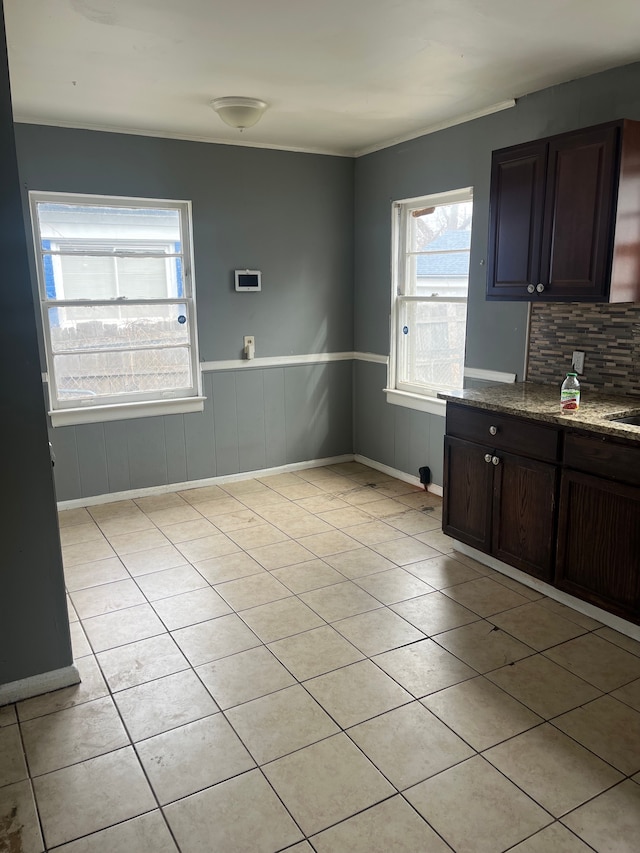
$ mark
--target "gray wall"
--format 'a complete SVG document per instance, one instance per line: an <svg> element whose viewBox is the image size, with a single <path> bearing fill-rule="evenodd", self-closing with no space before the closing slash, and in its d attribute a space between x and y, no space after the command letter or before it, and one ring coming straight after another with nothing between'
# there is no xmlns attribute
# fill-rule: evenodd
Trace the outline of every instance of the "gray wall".
<svg viewBox="0 0 640 853"><path fill-rule="evenodd" d="M26 189L192 200L195 268L200 358L206 362L241 358L243 334L255 334L257 357L353 350L353 160L344 158L19 124L16 131L20 175ZM204 413L52 429L51 436L58 458L55 481L59 500L209 477L352 452L351 364L333 364L204 374L207 403ZM262 269L264 289L259 293L235 293L232 274L235 268Z"/></svg>
<svg viewBox="0 0 640 853"><path fill-rule="evenodd" d="M640 64L634 64L548 89L520 99L514 108L404 143L358 159L355 168L355 244L354 349L387 355L389 351L391 201L469 186L474 187L474 208L470 268L466 361L468 366L516 373L522 380L525 355L527 310L525 304L486 302L484 297L488 225L490 158L494 149L618 118L640 119ZM369 365L356 368L355 451L384 461L395 458L407 435L407 417L385 410L398 408L387 404L382 391L387 377L383 369ZM442 417L411 412L411 435L417 422L429 437L428 456L419 463L431 465L435 482L441 483L442 445L431 437L442 433ZM416 475L415 459L409 457L410 469L398 464L401 469ZM385 424L381 434L377 432L379 423Z"/></svg>
<svg viewBox="0 0 640 853"><path fill-rule="evenodd" d="M390 217L391 201L466 186L475 187L466 362L470 366L524 374L527 309L523 304L484 301L491 150L619 117L640 118L640 65L636 64L522 97L515 108L386 149L356 160L265 150L26 125L16 127L20 175L27 189L191 199L193 203L195 265L201 359L214 361L240 358L243 334L255 334L258 357L354 350L388 355L389 342L390 278ZM204 413L55 429L50 432L60 460L56 473L58 498L67 499L251 470L353 451L415 475L420 464L430 465L435 483L441 483L443 418L388 405L384 397L385 369L377 364L357 362L352 368L344 364L205 374L208 403ZM262 268L264 292L237 295L232 286L233 268Z"/></svg>
<svg viewBox="0 0 640 853"><path fill-rule="evenodd" d="M59 500L124 491L261 469L352 452L352 364L348 361L324 364L204 373L204 392L207 398L204 412L57 428L51 432L56 451L56 489Z"/></svg>
<svg viewBox="0 0 640 853"><path fill-rule="evenodd" d="M381 390L386 382L386 367L376 363L357 361L354 370L355 447L357 453L388 466L418 476L418 468L427 464L431 467L432 481L438 484L442 483L443 465L442 450L444 434L444 418L425 414L405 407L388 404Z"/></svg>
<svg viewBox="0 0 640 853"><path fill-rule="evenodd" d="M0 380L3 401L1 417L3 442L2 476L3 506L0 523L3 552L0 593L0 685L68 666L72 661L59 540L40 371L25 236L21 218L21 201L14 141L4 30L0 8L0 233L0 251L2 275L0 322Z"/></svg>

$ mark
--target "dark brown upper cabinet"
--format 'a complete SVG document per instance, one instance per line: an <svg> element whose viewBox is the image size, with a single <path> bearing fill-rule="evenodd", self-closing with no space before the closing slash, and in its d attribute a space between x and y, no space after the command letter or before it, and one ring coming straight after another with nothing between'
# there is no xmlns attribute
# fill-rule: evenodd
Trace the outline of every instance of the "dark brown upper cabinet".
<svg viewBox="0 0 640 853"><path fill-rule="evenodd" d="M625 302L640 301L640 122L621 120L493 152L490 197L490 222L487 273L487 299L494 300Z"/></svg>

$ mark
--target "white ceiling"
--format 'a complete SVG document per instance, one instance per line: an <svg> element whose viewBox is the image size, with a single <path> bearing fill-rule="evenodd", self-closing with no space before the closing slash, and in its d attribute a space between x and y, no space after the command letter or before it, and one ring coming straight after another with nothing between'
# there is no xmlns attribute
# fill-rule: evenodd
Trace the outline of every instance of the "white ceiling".
<svg viewBox="0 0 640 853"><path fill-rule="evenodd" d="M553 84L640 59L640 2L633 0L326 0L4 0L15 120L352 155L488 109L494 105ZM271 106L258 125L241 133L225 125L209 106L210 99L231 94L265 99Z"/></svg>

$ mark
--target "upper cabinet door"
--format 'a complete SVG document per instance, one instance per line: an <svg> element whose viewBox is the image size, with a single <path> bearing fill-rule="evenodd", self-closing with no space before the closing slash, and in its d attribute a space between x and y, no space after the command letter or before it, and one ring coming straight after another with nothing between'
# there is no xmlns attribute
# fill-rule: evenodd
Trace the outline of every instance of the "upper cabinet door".
<svg viewBox="0 0 640 853"><path fill-rule="evenodd" d="M539 282L543 208L546 176L546 142L537 142L511 149L495 152L492 161L487 297L492 298L528 298L528 289Z"/></svg>
<svg viewBox="0 0 640 853"><path fill-rule="evenodd" d="M496 151L492 157L489 236L487 266L487 299L544 301L640 302L640 193L637 188L640 169L640 122L620 120Z"/></svg>
<svg viewBox="0 0 640 853"><path fill-rule="evenodd" d="M619 128L609 126L565 135L549 141L545 207L543 221L540 279L547 299L607 299L611 258L615 177Z"/></svg>

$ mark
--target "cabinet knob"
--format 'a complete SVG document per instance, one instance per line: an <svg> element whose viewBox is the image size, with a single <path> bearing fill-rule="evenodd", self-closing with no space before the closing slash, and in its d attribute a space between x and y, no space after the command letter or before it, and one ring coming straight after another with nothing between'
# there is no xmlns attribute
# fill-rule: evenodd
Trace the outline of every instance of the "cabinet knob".
<svg viewBox="0 0 640 853"><path fill-rule="evenodd" d="M492 425L489 427L489 431L490 435L494 436L497 434L498 430L498 429L496 426Z"/></svg>
<svg viewBox="0 0 640 853"><path fill-rule="evenodd" d="M491 463L492 461L492 455L488 453L484 455L484 461L487 463Z"/></svg>
<svg viewBox="0 0 640 853"><path fill-rule="evenodd" d="M542 293L545 289L545 287L542 283L538 283L535 289L538 293Z"/></svg>
<svg viewBox="0 0 640 853"><path fill-rule="evenodd" d="M500 459L499 457L495 456L493 456L491 460L492 464L495 466L499 465L501 460Z"/></svg>
<svg viewBox="0 0 640 853"><path fill-rule="evenodd" d="M535 286L532 284L528 284L527 287L527 292L530 293L534 293L535 291Z"/></svg>

